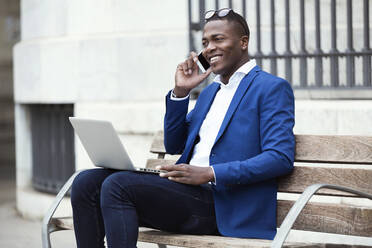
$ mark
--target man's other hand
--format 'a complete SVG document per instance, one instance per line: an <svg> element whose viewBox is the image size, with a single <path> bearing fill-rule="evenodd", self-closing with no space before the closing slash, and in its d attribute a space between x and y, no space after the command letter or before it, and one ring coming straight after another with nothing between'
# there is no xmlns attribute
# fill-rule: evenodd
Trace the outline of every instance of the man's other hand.
<svg viewBox="0 0 372 248"><path fill-rule="evenodd" d="M189 57L182 63L178 64L175 75L175 87L173 93L178 97L184 97L188 95L192 89L199 85L203 80L207 78L212 71L211 67L204 73L199 74L199 70L197 64L198 58L196 52L191 52Z"/></svg>
<svg viewBox="0 0 372 248"><path fill-rule="evenodd" d="M210 166L206 167L195 166L187 164L178 164L176 165L168 165L158 166L157 169L162 170L168 171L168 172L158 174L162 177L167 178L170 180L181 183L194 185L198 185L214 181L214 175L213 170Z"/></svg>

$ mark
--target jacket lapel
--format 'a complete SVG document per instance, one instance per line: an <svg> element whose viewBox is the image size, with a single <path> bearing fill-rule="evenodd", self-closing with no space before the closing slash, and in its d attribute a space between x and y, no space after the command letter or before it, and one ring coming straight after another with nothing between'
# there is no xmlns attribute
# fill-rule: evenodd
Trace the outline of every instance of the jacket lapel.
<svg viewBox="0 0 372 248"><path fill-rule="evenodd" d="M247 90L253 81L253 80L256 76L258 71L261 69L257 66L255 66L242 80L239 85L231 102L228 109L224 119L220 128L217 136L215 142L216 143L222 135L236 110L236 109L241 101Z"/></svg>
<svg viewBox="0 0 372 248"><path fill-rule="evenodd" d="M191 137L192 138L188 139L188 142L185 147L185 151L183 152L182 156L179 161L188 161L189 156L190 158L190 153L193 147L201 126L208 112L216 94L220 88L219 84L217 83L212 83L209 87L210 87L210 89L205 96L201 99L200 106L198 110L194 112L195 113L193 114L198 116L193 116L197 122L190 132Z"/></svg>
<svg viewBox="0 0 372 248"><path fill-rule="evenodd" d="M207 95L204 98L203 96L203 101L199 104L201 105L199 110L198 111L198 115L197 119L198 121L195 127L196 134L197 133L199 133L200 128L211 106L217 93L220 88L220 85L217 83L212 83L211 88Z"/></svg>

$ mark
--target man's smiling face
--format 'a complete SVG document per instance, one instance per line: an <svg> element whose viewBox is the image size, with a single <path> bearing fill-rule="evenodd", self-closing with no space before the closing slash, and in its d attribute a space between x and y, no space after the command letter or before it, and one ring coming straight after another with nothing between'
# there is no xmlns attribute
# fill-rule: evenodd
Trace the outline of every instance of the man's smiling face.
<svg viewBox="0 0 372 248"><path fill-rule="evenodd" d="M212 71L216 74L220 74L222 78L228 80L235 71L248 60L247 48L248 42L248 38L242 40L242 36L233 23L226 20L214 20L206 23L204 29L202 42L203 44L204 50L203 54L211 65Z"/></svg>

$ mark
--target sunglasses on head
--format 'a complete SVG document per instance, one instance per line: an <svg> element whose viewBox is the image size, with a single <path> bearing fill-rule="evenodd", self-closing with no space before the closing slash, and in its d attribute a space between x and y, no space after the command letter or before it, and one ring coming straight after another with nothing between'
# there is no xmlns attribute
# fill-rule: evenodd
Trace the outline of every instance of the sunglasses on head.
<svg viewBox="0 0 372 248"><path fill-rule="evenodd" d="M205 17L205 21L207 21L212 18L212 17L216 15L221 18L226 16L232 11L233 13L233 10L229 8L222 8L224 9L216 10L210 10L206 12L205 11L204 19Z"/></svg>
<svg viewBox="0 0 372 248"><path fill-rule="evenodd" d="M232 9L228 8L223 8L219 10L210 10L204 13L205 22L207 22L212 18L217 15L218 18L221 18L225 17L230 14L235 15L233 14L237 15ZM238 18L235 18L236 21L242 26L245 33L245 34L249 36L249 30L246 24L242 23L244 22Z"/></svg>

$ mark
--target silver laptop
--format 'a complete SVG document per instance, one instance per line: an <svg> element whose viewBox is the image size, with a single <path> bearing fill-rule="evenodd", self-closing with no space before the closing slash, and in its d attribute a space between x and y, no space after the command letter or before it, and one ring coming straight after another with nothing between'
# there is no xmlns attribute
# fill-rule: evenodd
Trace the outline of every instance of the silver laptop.
<svg viewBox="0 0 372 248"><path fill-rule="evenodd" d="M152 173L159 173L164 171L146 168L134 167L132 162L127 153L120 139L113 126L109 121L85 119L74 117L68 117L71 123L80 140L94 165L100 167L122 170L138 171Z"/></svg>

